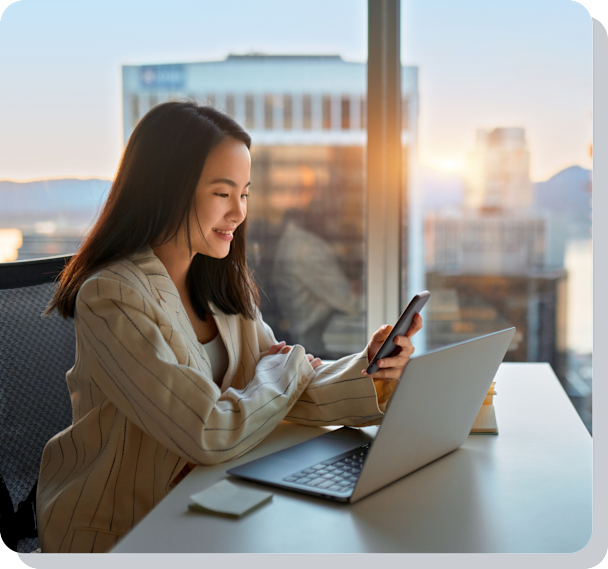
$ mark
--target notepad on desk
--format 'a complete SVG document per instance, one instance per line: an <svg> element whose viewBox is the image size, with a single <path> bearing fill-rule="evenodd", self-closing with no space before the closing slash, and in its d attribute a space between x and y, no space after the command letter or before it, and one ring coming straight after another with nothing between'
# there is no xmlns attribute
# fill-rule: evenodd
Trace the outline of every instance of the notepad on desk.
<svg viewBox="0 0 608 569"><path fill-rule="evenodd" d="M193 512L221 515L236 518L240 518L272 500L273 494L269 492L248 488L233 484L227 480L223 480L208 488L189 497L191 501L188 505L189 510Z"/></svg>
<svg viewBox="0 0 608 569"><path fill-rule="evenodd" d="M498 434L498 429L496 420L495 409L493 403L493 396L496 395L496 391L494 390L495 382L492 383L484 400L484 402L478 414L471 430L469 434Z"/></svg>

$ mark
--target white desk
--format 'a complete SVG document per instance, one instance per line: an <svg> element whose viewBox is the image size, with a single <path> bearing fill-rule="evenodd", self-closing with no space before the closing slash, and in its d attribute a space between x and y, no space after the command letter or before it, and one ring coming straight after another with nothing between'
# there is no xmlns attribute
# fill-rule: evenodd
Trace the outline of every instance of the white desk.
<svg viewBox="0 0 608 569"><path fill-rule="evenodd" d="M275 492L273 501L241 520L190 513L187 508L188 496L224 478L228 468L303 441L322 433L322 429L283 423L258 447L237 461L214 466L197 467L118 544L114 552L253 552L257 553L458 552L575 552L586 545L591 535L592 494L592 440L548 364L502 364L496 377L498 395L494 398L500 434L496 436L470 436L461 448L353 505L340 504L268 487ZM257 488L262 486L234 479L237 483Z"/></svg>

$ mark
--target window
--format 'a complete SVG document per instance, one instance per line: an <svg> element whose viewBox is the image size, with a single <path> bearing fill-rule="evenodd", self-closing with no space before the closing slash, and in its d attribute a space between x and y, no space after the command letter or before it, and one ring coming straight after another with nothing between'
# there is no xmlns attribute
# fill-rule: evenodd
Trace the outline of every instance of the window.
<svg viewBox="0 0 608 569"><path fill-rule="evenodd" d="M302 121L304 130L312 130L312 97L308 94L304 94L302 98Z"/></svg>
<svg viewBox="0 0 608 569"><path fill-rule="evenodd" d="M283 126L284 130L292 130L293 126L293 97L290 95L283 95Z"/></svg>
<svg viewBox="0 0 608 569"><path fill-rule="evenodd" d="M235 98L234 94L227 94L225 99L226 103L226 113L233 118L236 118L235 105Z"/></svg>
<svg viewBox="0 0 608 569"><path fill-rule="evenodd" d="M341 100L341 127L343 130L347 130L351 128L351 124L350 119L351 115L350 106L350 97L342 95Z"/></svg>
<svg viewBox="0 0 608 569"><path fill-rule="evenodd" d="M0 257L6 261L75 251L108 193L122 147L140 118L159 102L193 95L241 120L253 137L249 244L250 263L264 291L263 313L275 330L309 340L328 358L360 349L367 340L370 262L366 228L386 221L370 214L364 186L368 137L374 125L368 122L367 63L369 44L358 23L365 20L366 3L356 3L345 13L342 2L325 1L323 22L311 8L294 24L290 4L275 6L272 19L262 8L238 39L202 38L193 52L191 37L199 37L201 20L214 30L239 11L230 6L193 5L181 26L166 26L163 34L153 34L137 23L137 13L150 12L145 0L129 0L136 9L119 16L129 34L115 34L112 59L98 51L97 32L78 39L84 66L64 56L53 37L73 37L76 17L101 32L114 24L117 15L110 7L74 16L67 2L57 1L56 18L31 39L33 48L12 54L13 65L0 69L5 82L13 86L3 107L4 162L0 216ZM586 423L590 425L591 311L591 249L591 38L589 16L574 3L553 9L551 26L544 25L538 0L530 0L528 10L502 3L461 2L404 0L401 6L401 96L400 102L401 188L390 214L400 215L393 242L399 248L395 272L378 274L396 307L423 287L432 291L423 331L416 339L418 352L515 323L519 332L506 359L551 362ZM332 260L334 287L350 293L319 309L320 318L298 331L286 281L290 245L306 242ZM45 101L60 92L66 103L59 108L25 104L32 91ZM329 21L334 52L311 56L326 37ZM254 45L264 37L267 53L241 53L242 46ZM163 30L162 15L149 14L151 25ZM278 20L286 33L275 34ZM370 104L370 117L379 110Z"/></svg>
<svg viewBox="0 0 608 569"><path fill-rule="evenodd" d="M255 127L254 96L251 94L245 94L245 128L251 130Z"/></svg>
<svg viewBox="0 0 608 569"><path fill-rule="evenodd" d="M322 95L322 126L323 130L327 130L331 129L331 117L332 113L331 112L331 97L328 95Z"/></svg>
<svg viewBox="0 0 608 569"><path fill-rule="evenodd" d="M549 362L590 430L591 424L591 288L591 260L591 160L587 150L591 142L592 75L591 23L587 12L566 4L552 12L552 26L542 26L541 4L533 0L523 8L492 3L483 7L471 0L458 1L458 9L431 9L429 4L418 0L402 1L402 139L409 141L420 123L418 142L413 144L417 157L404 179L408 208L405 225L409 247L410 288L401 298L425 287L432 292L423 330L424 349L432 349L515 325L516 334L504 360L519 362ZM407 88L417 83L414 70L408 71L408 63L414 63L425 78L425 91ZM545 103L559 92L560 108ZM564 47L563 32L567 29L571 41ZM557 131L564 144L555 144ZM454 41L459 50L449 51Z"/></svg>
<svg viewBox="0 0 608 569"><path fill-rule="evenodd" d="M139 122L140 116L139 95L131 95L131 124L133 129L138 122Z"/></svg>
<svg viewBox="0 0 608 569"><path fill-rule="evenodd" d="M273 129L274 123L274 99L273 95L268 94L264 96L264 127L267 131Z"/></svg>

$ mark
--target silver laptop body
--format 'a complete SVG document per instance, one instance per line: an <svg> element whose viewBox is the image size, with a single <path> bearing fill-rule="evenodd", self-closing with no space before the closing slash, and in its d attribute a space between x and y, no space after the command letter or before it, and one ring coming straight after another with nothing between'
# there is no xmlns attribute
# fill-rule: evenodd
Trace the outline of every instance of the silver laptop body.
<svg viewBox="0 0 608 569"><path fill-rule="evenodd" d="M505 330L442 348L411 359L405 369L384 416L380 427L363 429L343 428L332 431L300 444L228 470L231 475L332 500L353 503L460 447L467 438L489 388L514 334L515 328ZM331 480L343 480L345 474L333 475L346 472L350 481L331 484ZM324 472L325 481L319 483L318 472Z"/></svg>

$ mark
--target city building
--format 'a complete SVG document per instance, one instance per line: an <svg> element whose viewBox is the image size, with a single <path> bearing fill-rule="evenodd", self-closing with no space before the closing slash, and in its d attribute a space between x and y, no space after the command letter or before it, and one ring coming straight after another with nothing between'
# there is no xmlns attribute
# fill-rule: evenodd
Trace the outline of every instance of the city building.
<svg viewBox="0 0 608 569"><path fill-rule="evenodd" d="M155 105L168 100L188 98L206 101L229 114L246 128L257 145L364 146L366 138L366 91L367 79L366 64L344 61L339 55L275 55L251 54L247 55L229 55L225 60L179 64L123 66L123 130L125 144L140 118ZM407 147L416 143L418 98L418 67L404 66L402 70L402 105L403 141Z"/></svg>
<svg viewBox="0 0 608 569"><path fill-rule="evenodd" d="M496 128L492 130L477 129L475 149L467 154L464 192L465 208L475 210L495 209L520 211L529 209L533 201L533 188L529 176L530 156L526 144L524 128Z"/></svg>
<svg viewBox="0 0 608 569"><path fill-rule="evenodd" d="M546 240L549 224L548 216L526 211L518 213L498 210L486 212L472 210L429 212L425 217L425 265L428 271L450 271L459 270L474 274L511 274L543 270L547 265L547 253Z"/></svg>

